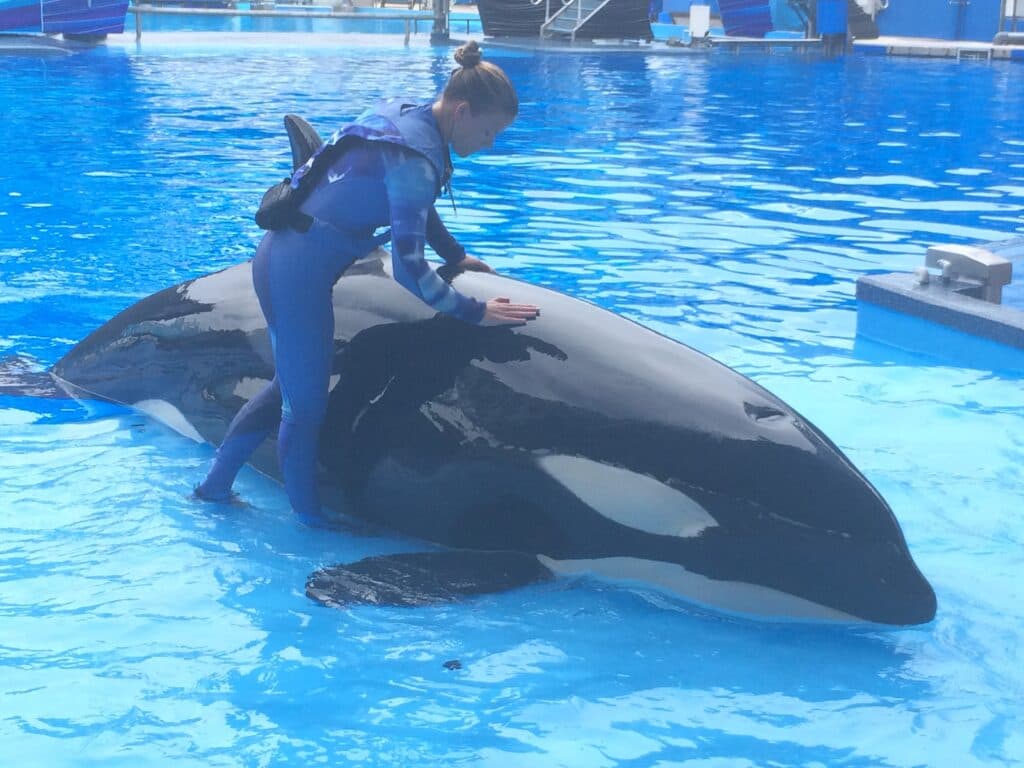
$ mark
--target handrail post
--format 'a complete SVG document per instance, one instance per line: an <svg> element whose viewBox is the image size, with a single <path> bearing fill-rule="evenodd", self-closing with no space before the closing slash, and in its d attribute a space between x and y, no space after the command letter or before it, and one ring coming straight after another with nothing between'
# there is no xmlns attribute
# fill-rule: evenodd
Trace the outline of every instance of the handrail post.
<svg viewBox="0 0 1024 768"><path fill-rule="evenodd" d="M429 41L433 44L445 44L449 42L450 36L448 21L448 0L433 0L433 25Z"/></svg>

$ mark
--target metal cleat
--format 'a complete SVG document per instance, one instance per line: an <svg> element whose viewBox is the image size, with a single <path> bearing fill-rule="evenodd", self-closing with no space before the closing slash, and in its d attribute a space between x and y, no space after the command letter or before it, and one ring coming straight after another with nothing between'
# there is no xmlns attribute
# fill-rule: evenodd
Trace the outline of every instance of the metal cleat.
<svg viewBox="0 0 1024 768"><path fill-rule="evenodd" d="M1012 278L1012 262L986 249L975 246L963 245L941 245L929 247L926 254L926 266L940 270L940 277L944 283L955 283L966 284L958 292L996 304L1001 304L1002 287L1010 283Z"/></svg>

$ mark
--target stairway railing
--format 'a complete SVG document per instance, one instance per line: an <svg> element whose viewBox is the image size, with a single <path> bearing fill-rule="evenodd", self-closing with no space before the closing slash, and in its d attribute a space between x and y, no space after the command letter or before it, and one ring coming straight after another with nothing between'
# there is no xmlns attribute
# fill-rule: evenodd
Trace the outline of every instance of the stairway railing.
<svg viewBox="0 0 1024 768"><path fill-rule="evenodd" d="M583 0L563 0L563 5L551 15L550 10L550 0L545 0L546 6L546 19L540 30L542 36L547 36L553 32L565 34L565 30L552 29L558 19L568 18L567 13L574 9L576 15L571 28L568 32L570 38L574 43L576 34L583 25L613 0L602 0L584 15Z"/></svg>

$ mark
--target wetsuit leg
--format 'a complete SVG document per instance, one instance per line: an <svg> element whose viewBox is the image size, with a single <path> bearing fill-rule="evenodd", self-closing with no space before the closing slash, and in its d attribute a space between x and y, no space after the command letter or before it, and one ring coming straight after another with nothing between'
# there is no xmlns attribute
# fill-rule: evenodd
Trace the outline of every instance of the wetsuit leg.
<svg viewBox="0 0 1024 768"><path fill-rule="evenodd" d="M197 497L212 501L228 501L231 497L231 488L237 474L256 448L272 433L279 428L282 403L279 383L276 378L241 408L232 421L217 452L212 466L203 482L194 489Z"/></svg>
<svg viewBox="0 0 1024 768"><path fill-rule="evenodd" d="M218 449L213 463L205 479L194 490L195 496L210 501L229 501L232 495L231 488L239 471L259 445L271 434L279 429L282 401L279 381L276 376L269 384L239 410L233 419ZM253 262L253 281L259 298L259 285L266 282L265 274L273 237L269 235L264 237L259 246ZM261 298L261 307L266 315L267 310Z"/></svg>
<svg viewBox="0 0 1024 768"><path fill-rule="evenodd" d="M333 283L351 260L339 254L338 236L328 230L322 233L312 230L303 237L289 230L275 233L272 246L259 266L254 264L255 285L271 333L277 377L282 398L281 423L278 438L278 456L286 491L294 511L307 522L317 522L322 518L317 479L318 471L319 433L327 407L334 342Z"/></svg>

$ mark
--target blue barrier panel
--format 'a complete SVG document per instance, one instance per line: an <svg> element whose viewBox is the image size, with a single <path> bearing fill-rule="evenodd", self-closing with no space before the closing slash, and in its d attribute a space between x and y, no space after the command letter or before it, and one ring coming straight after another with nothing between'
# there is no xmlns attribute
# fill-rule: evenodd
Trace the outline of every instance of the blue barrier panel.
<svg viewBox="0 0 1024 768"><path fill-rule="evenodd" d="M763 38L767 32L773 29L770 6L767 0L719 0L720 13L726 36Z"/></svg>
<svg viewBox="0 0 1024 768"><path fill-rule="evenodd" d="M818 36L831 35L845 35L847 31L847 0L817 0L817 32Z"/></svg>

